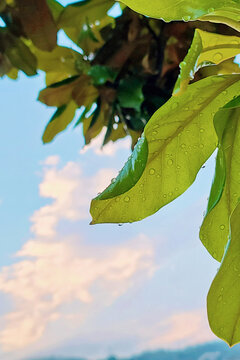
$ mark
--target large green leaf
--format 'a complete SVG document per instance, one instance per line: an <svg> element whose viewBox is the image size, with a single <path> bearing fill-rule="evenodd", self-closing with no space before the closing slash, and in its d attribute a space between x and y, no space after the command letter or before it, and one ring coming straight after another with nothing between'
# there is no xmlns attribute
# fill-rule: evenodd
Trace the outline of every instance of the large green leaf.
<svg viewBox="0 0 240 360"><path fill-rule="evenodd" d="M207 302L209 323L212 330L216 335L227 342L231 346L232 346L240 341L240 240L240 205L238 204L231 217L231 234L230 241L220 268L212 284L208 294Z"/></svg>
<svg viewBox="0 0 240 360"><path fill-rule="evenodd" d="M228 36L210 33L196 28L192 44L187 55L183 61L180 65L180 73L173 92L174 95L178 95L185 90L190 80L194 79L194 74L202 67L207 66L210 64L214 64L216 65L226 60L234 57L240 53L240 37L232 36Z"/></svg>
<svg viewBox="0 0 240 360"><path fill-rule="evenodd" d="M224 9L224 7L232 8L240 8L239 3L233 0L170 0L157 0L153 1L139 0L120 0L125 4L137 12L155 18L162 19L168 22L174 20L182 20L186 21L195 20L207 14L211 14L220 9Z"/></svg>
<svg viewBox="0 0 240 360"><path fill-rule="evenodd" d="M91 202L91 213L93 217L93 223L104 223L109 222L118 223L138 221L154 213L183 193L193 182L200 168L215 149L217 138L212 121L214 116L221 106L228 102L238 93L240 85L240 75L231 75L227 76L217 76L209 77L193 84L179 97L173 97L155 113L146 126L144 132L148 147L148 157L144 171L134 186L125 192L119 193L119 184L115 193L114 186L108 189L104 191L104 201L101 194ZM135 159L131 158L133 170L135 165ZM126 178L131 181L127 172ZM116 184L120 183L117 177Z"/></svg>
<svg viewBox="0 0 240 360"><path fill-rule="evenodd" d="M212 256L219 261L221 261L228 238L229 232L229 218L237 203L240 196L240 180L239 182L240 168L239 150L240 146L240 108L226 108L219 111L216 115L214 121L220 144L217 158L215 180L213 183L209 200L207 213L200 230L200 237L203 243Z"/></svg>
<svg viewBox="0 0 240 360"><path fill-rule="evenodd" d="M44 133L42 137L43 143L48 143L52 141L58 133L59 133L66 129L69 124L70 124L74 117L76 109L76 105L72 100L68 105L64 105L57 109L57 110L47 125L44 131Z"/></svg>

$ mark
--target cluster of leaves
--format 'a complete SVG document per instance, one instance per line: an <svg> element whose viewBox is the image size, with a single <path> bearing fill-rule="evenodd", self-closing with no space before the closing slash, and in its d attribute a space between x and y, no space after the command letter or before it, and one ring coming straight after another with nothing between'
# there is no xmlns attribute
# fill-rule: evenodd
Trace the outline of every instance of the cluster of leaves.
<svg viewBox="0 0 240 360"><path fill-rule="evenodd" d="M240 67L234 63L235 56L240 53L240 37L236 31L240 31L240 0L184 0L180 1L170 0L123 0L124 3L142 14L167 21L176 20L192 21L197 19L201 21L221 22L235 29L236 35L213 34L196 28L192 44L185 58L180 65L180 72L174 88L172 97L153 114L146 127L131 156L119 174L105 190L93 200L91 205L92 223L121 223L138 221L152 214L182 194L194 181L199 170L217 148L216 171L210 194L207 211L200 232L200 238L209 252L221 265L209 291L207 303L209 322L214 333L232 346L240 341L240 177ZM205 78L199 77L199 71Z"/></svg>
<svg viewBox="0 0 240 360"><path fill-rule="evenodd" d="M134 149L131 156L115 180L91 204L92 223L120 223L138 221L154 213L183 193L193 183L200 168L217 148L216 173L211 190L207 211L200 232L200 238L211 255L222 264L208 294L208 314L212 330L231 345L240 341L240 207L239 203L240 189L240 162L239 157L240 137L240 69L233 59L240 52L240 0L123 0L122 15L115 19L107 15L108 11L114 5L114 0L83 0L64 7L55 0L0 0L0 16L6 25L0 28L0 76L6 75L13 79L17 78L19 70L30 76L36 75L39 69L46 73L46 88L39 93L39 100L49 106L56 107L56 111L44 130L43 142L50 142L73 121L78 108L83 109L80 118L75 122L75 126L82 124L86 145L103 130L105 135L103 144L130 135ZM57 34L60 29L77 45L78 51L57 45Z"/></svg>
<svg viewBox="0 0 240 360"><path fill-rule="evenodd" d="M101 132L105 132L103 145L110 141L115 141L128 135L132 137L132 148L134 147L148 120L159 107L168 101L171 96L178 74L179 63L185 56L190 45L194 30L194 24L179 22L166 24L164 21L151 19L138 14L121 4L123 14L116 19L106 14L114 4L114 0L82 0L64 7L55 0L0 0L0 16L6 25L0 28L0 76L6 75L13 79L17 79L19 70L30 76L35 76L40 69L46 73L46 88L41 91L38 98L43 103L56 109L43 134L43 143L49 143L75 119L76 110L81 107L81 115L75 121L75 126L82 125L86 145ZM77 50L57 45L57 32L61 29L75 44ZM212 31L217 30L215 26L209 26Z"/></svg>

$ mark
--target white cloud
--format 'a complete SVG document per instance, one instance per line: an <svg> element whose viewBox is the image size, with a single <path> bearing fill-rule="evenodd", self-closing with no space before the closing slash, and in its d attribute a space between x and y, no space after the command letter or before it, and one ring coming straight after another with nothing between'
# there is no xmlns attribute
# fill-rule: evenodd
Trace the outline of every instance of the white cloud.
<svg viewBox="0 0 240 360"><path fill-rule="evenodd" d="M44 165L49 166L54 166L58 165L60 161L60 157L57 155L51 155L53 156L49 156L42 162L40 162Z"/></svg>
<svg viewBox="0 0 240 360"><path fill-rule="evenodd" d="M5 329L0 332L0 343L5 351L11 351L26 347L40 338L43 334L48 324L65 315L61 311L61 306L75 301L79 301L79 314L83 311L82 305L84 304L83 322L95 306L101 309L107 306L136 283L137 279L152 275L155 269L153 250L151 243L146 237L140 235L136 239L130 240L127 244L108 248L103 251L102 247L88 247L82 244L81 239L77 239L79 243L54 241L48 242L40 240L28 241L16 255L21 259L17 263L3 268L0 274L0 291L13 297L17 309L5 316ZM71 314L68 313L66 319L71 319Z"/></svg>
<svg viewBox="0 0 240 360"><path fill-rule="evenodd" d="M129 136L127 138L121 139L116 142L111 141L107 144L105 146L101 147L104 139L104 135L105 134L101 133L96 138L91 141L91 143L80 150L80 154L83 154L90 150L92 150L96 155L101 156L109 156L111 157L115 155L117 151L125 149L130 151L131 147L131 140Z"/></svg>
<svg viewBox="0 0 240 360"><path fill-rule="evenodd" d="M56 227L60 220L66 219L71 221L75 221L83 219L90 219L89 208L91 198L101 191L109 184L111 179L116 175L117 170L111 169L103 169L92 176L88 177L84 176L83 172L79 163L73 162L68 162L63 168L59 169L53 167L45 169L43 180L39 187L40 196L46 198L53 199L52 203L45 206L34 212L33 216L31 218L32 223L31 231L37 236L48 237L52 237L56 235Z"/></svg>
<svg viewBox="0 0 240 360"><path fill-rule="evenodd" d="M211 332L207 322L206 313L206 309L198 309L196 310L179 312L174 314L165 320L160 322L155 328L153 332L154 334L148 342L146 346L150 348L181 348L198 343L202 343L213 340L215 336Z"/></svg>

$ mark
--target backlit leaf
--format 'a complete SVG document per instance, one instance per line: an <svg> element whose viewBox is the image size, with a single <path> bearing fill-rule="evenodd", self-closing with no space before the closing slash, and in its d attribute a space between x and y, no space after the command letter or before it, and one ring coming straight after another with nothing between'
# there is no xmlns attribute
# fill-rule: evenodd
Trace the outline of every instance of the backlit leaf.
<svg viewBox="0 0 240 360"><path fill-rule="evenodd" d="M126 191L119 191L120 185L115 189L114 183L91 202L91 213L93 217L93 223L120 223L138 221L154 213L183 193L193 182L200 168L215 149L217 137L213 125L213 117L222 105L230 101L239 90L240 80L240 75L230 75L228 76L215 76L204 79L193 84L178 98L173 97L154 114L144 129L144 136L136 146L141 148L142 144L147 142L148 152L146 165L141 176L137 173L135 185ZM130 176L124 175L124 167L120 177L116 181L117 185L123 181L131 182ZM129 158L134 170L135 164L135 158Z"/></svg>
<svg viewBox="0 0 240 360"><path fill-rule="evenodd" d="M76 2L69 5L65 8L61 15L58 23L59 27L63 28L66 33L70 35L70 37L73 41L77 43L84 24L88 23L89 24L94 24L96 20L98 20L105 16L107 12L112 6L115 2L112 0L85 0Z"/></svg>
<svg viewBox="0 0 240 360"><path fill-rule="evenodd" d="M219 261L221 261L228 238L229 232L229 218L237 203L240 196L240 184L239 180L240 168L239 150L240 146L240 108L232 108L220 110L216 115L214 121L219 139L219 150L217 158L215 178L213 183L209 200L207 213L200 230L200 237L204 245L213 257Z"/></svg>
<svg viewBox="0 0 240 360"><path fill-rule="evenodd" d="M66 129L69 124L70 124L74 117L76 109L76 105L72 100L68 105L64 105L57 109L57 110L47 125L44 132L42 139L43 143L48 143L52 141L56 135Z"/></svg>
<svg viewBox="0 0 240 360"><path fill-rule="evenodd" d="M180 94L181 92L185 90L190 80L194 79L194 74L202 67L212 64L216 65L222 62L235 56L240 53L240 37L232 36L227 36L216 34L210 33L196 28L192 44L187 55L183 61L180 65L180 74L176 83L173 94L176 95Z"/></svg>
<svg viewBox="0 0 240 360"><path fill-rule="evenodd" d="M176 0L157 0L153 1L139 0L120 0L125 4L135 11L148 16L155 18L162 19L167 22L174 20L182 20L186 21L195 20L206 14L210 14L220 9L224 9L224 7L228 7L239 8L240 6L233 0Z"/></svg>
<svg viewBox="0 0 240 360"><path fill-rule="evenodd" d="M240 274L240 220L240 205L238 204L231 217L231 231L230 242L228 246L220 268L213 282L209 291L207 300L208 316L211 329L216 335L227 342L231 346L232 346L240 341L240 280L239 282Z"/></svg>

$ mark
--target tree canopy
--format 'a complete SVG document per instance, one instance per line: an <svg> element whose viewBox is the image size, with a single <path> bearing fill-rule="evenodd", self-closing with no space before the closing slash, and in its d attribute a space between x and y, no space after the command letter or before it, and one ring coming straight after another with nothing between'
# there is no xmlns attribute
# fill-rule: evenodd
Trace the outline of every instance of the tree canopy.
<svg viewBox="0 0 240 360"><path fill-rule="evenodd" d="M109 10L115 5L113 0L82 0L64 7L54 0L0 0L0 15L5 25L0 28L0 75L16 79L20 70L30 77L43 70L46 77L46 88L40 91L38 98L42 103L57 109L45 128L42 138L44 143L49 143L73 121L77 109L82 108L81 116L75 122L74 126L82 125L85 143L89 144L100 132L104 131L103 145L127 136L132 138L132 154L119 174L104 191L93 200L91 205L92 223L119 223L139 221L154 213L186 191L194 181L198 172L213 152L217 150L216 169L205 217L200 230L200 239L209 252L221 265L208 294L208 318L213 332L232 346L240 341L240 206L239 202L240 192L240 69L234 58L240 53L240 0L148 0L123 0L121 4L121 15L109 17ZM76 50L58 45L58 31L63 31L75 44Z"/></svg>

